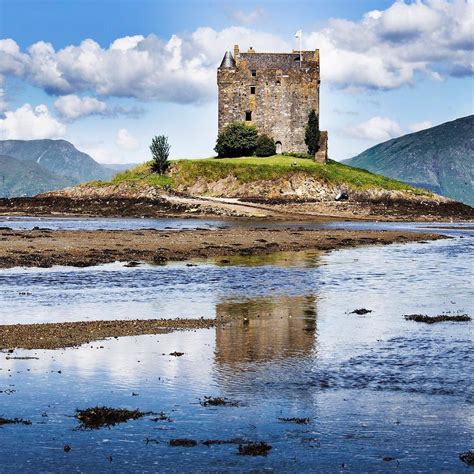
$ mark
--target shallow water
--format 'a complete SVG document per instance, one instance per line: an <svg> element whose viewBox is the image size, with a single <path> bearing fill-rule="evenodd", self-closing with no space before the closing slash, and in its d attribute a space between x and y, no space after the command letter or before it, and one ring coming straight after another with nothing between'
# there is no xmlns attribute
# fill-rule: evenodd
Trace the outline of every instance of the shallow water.
<svg viewBox="0 0 474 474"><path fill-rule="evenodd" d="M446 222L440 223L356 221L330 221L326 222L294 221L273 221L266 219L227 219L169 218L124 218L102 217L50 217L28 216L0 216L0 227L8 227L15 230L30 230L36 227L54 230L132 230L149 229L160 230L213 229L230 227L299 228L309 229L332 228L339 228L357 230L385 229L392 230L419 231L428 228L445 228L451 224ZM457 223L450 231L455 232L459 229L468 228L472 229L472 223Z"/></svg>
<svg viewBox="0 0 474 474"><path fill-rule="evenodd" d="M12 269L0 271L0 319L3 323L130 318L233 316L235 323L229 327L161 335L123 338L60 351L15 351L14 356L35 356L33 360L6 359L13 354L0 354L0 416L31 418L32 426L0 426L1 471L174 471L199 470L224 471L260 470L330 472L467 472L457 454L472 448L474 429L473 322L426 325L404 320L403 314L469 313L473 317L473 232L459 227L445 231L456 238L434 242L348 249L326 254L311 252L291 253L260 257L194 262L128 268L119 263L90 268ZM150 417L98 431L75 431L74 410L95 405L135 408L167 413L173 422L152 422ZM167 445L171 438L264 440L273 446L267 457L239 456L236 444L175 448ZM202 407L198 400L207 395L224 396L241 402L239 407ZM279 421L281 417L309 417L309 424L298 425ZM348 313L363 306L373 311L364 317ZM186 354L178 359L165 354L179 350ZM62 452L64 443L72 447L69 453ZM394 461L382 461L384 456L394 457Z"/></svg>

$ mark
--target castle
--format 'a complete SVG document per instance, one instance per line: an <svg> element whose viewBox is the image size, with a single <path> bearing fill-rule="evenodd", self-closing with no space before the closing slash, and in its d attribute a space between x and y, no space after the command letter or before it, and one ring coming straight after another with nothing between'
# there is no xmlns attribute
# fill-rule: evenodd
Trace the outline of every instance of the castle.
<svg viewBox="0 0 474 474"><path fill-rule="evenodd" d="M319 116L320 70L319 50L307 51L294 51L290 53L258 53L252 47L246 52L241 52L236 44L233 54L227 51L217 72L218 92L218 129L220 133L225 126L233 122L244 122L255 125L259 132L267 134L276 141L277 153L288 152L307 153L305 141L305 129L308 122L308 114L314 109ZM314 158L318 161L325 162L327 158L327 132L321 132L319 150Z"/></svg>

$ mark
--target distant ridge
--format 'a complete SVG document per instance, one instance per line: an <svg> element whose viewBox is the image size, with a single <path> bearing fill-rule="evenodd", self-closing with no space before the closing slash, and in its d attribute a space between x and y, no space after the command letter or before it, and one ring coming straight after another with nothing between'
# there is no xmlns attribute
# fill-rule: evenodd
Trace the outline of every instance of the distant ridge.
<svg viewBox="0 0 474 474"><path fill-rule="evenodd" d="M6 140L0 141L0 154L2 158L0 169L0 197L29 196L39 193L59 189L86 181L95 180L108 180L116 171L105 168L94 160L89 155L78 150L70 142L63 140L46 140Z"/></svg>
<svg viewBox="0 0 474 474"><path fill-rule="evenodd" d="M352 158L344 161L348 165L364 169L423 188L467 204L474 207L474 115L465 117L424 130L393 139L375 146Z"/></svg>
<svg viewBox="0 0 474 474"><path fill-rule="evenodd" d="M74 183L69 179L55 174L33 162L23 161L17 159L9 156L0 155L0 196L4 197L27 196L45 192L54 189L60 189L71 185Z"/></svg>

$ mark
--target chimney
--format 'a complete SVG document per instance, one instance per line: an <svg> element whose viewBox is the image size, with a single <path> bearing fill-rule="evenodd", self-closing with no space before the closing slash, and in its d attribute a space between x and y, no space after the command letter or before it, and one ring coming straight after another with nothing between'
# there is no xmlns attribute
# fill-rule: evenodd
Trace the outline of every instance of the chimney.
<svg viewBox="0 0 474 474"><path fill-rule="evenodd" d="M240 56L239 45L234 45L234 57L233 55L236 64L238 64L240 59Z"/></svg>

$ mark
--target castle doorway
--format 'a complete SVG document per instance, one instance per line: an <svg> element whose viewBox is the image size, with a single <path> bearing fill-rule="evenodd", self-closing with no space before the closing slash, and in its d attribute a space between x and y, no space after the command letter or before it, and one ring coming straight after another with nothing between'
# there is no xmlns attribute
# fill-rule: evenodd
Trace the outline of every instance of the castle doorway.
<svg viewBox="0 0 474 474"><path fill-rule="evenodd" d="M276 152L277 154L281 154L282 152L282 143L279 141L278 141L275 143L276 147Z"/></svg>

